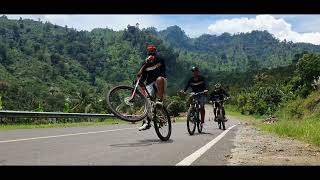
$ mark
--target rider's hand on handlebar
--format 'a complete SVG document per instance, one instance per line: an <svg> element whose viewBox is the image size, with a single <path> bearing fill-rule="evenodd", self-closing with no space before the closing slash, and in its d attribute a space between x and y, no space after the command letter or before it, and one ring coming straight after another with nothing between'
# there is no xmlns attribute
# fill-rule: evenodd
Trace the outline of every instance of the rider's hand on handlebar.
<svg viewBox="0 0 320 180"><path fill-rule="evenodd" d="M204 90L204 94L207 95L208 91L209 90Z"/></svg>

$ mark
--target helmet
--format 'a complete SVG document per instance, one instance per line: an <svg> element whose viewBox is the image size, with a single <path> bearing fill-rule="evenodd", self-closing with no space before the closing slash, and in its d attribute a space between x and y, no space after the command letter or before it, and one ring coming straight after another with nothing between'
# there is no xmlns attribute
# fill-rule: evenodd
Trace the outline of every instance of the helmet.
<svg viewBox="0 0 320 180"><path fill-rule="evenodd" d="M147 51L148 55L151 55L155 53L156 51L156 46L152 44L147 46Z"/></svg>
<svg viewBox="0 0 320 180"><path fill-rule="evenodd" d="M194 71L199 71L199 68L197 67L192 67L191 69L192 73Z"/></svg>
<svg viewBox="0 0 320 180"><path fill-rule="evenodd" d="M216 83L218 84L215 84L215 88L221 88L221 84L220 83Z"/></svg>

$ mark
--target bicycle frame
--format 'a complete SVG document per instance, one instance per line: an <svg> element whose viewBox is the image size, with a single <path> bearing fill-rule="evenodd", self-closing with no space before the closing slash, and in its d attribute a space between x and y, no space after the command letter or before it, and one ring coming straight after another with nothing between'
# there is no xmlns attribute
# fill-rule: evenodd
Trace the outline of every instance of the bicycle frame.
<svg viewBox="0 0 320 180"><path fill-rule="evenodd" d="M191 94L193 99L191 105L194 105L196 109L197 108L199 111L201 107L200 108L200 103L198 102L199 101L194 98L199 95L204 94L204 92L197 92L199 93L196 93L192 94L194 93Z"/></svg>
<svg viewBox="0 0 320 180"><path fill-rule="evenodd" d="M141 78L140 76L137 80L137 81L134 87L134 90L131 96L131 99L133 99L133 96L134 98L136 92L139 85L140 83L146 91L147 95L147 98L150 98L152 102L153 101L155 100L155 97L152 97L147 90L145 84L140 82Z"/></svg>

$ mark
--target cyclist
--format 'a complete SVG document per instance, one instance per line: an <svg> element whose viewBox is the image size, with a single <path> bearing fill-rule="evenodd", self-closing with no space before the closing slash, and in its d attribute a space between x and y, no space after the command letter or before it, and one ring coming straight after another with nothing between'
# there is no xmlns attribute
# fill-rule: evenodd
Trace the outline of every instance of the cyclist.
<svg viewBox="0 0 320 180"><path fill-rule="evenodd" d="M227 90L223 89L220 83L216 83L218 84L215 84L215 86L214 90L210 93L209 98L211 101L215 102L217 100L221 100L221 102L223 113L224 120L227 121L226 117L225 116L224 103L223 105L224 96L227 96L225 97L230 98L230 95L225 91ZM217 116L216 112L217 108L219 105L218 103L214 103L214 114L215 118L214 121L217 121Z"/></svg>
<svg viewBox="0 0 320 180"><path fill-rule="evenodd" d="M148 45L147 48L147 53L148 57L147 57L145 62L142 65L137 75L137 77L141 77L141 80L142 84L145 80L146 82L146 89L143 88L143 86L139 86L143 89L142 93L147 97L147 93L144 91L148 91L151 96L154 96L156 91L156 96L158 97L158 101L157 104L161 104L165 97L166 86L167 82L166 73L166 68L164 59L157 53L157 50L155 45ZM142 125L139 129L139 131L148 129L151 127L150 123L151 121L149 117L147 117L147 120L144 120Z"/></svg>
<svg viewBox="0 0 320 180"><path fill-rule="evenodd" d="M198 73L200 72L198 67L192 67L191 72L192 70L192 76L189 80L182 93L185 93L188 89L190 86L192 90L192 92L196 93L200 92L204 92L206 93L195 97L198 101L199 102L201 107L200 111L201 115L201 126L203 126L205 117L205 107L204 107L207 102L207 98L208 86L206 79Z"/></svg>

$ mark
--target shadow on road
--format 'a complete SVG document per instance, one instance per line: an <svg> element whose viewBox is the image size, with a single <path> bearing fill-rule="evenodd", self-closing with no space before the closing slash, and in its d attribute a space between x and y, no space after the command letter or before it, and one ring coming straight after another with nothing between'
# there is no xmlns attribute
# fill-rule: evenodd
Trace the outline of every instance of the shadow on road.
<svg viewBox="0 0 320 180"><path fill-rule="evenodd" d="M214 134L206 132L201 132L203 133L195 133L192 135L189 136L192 136L205 135L214 135ZM187 132L187 135L190 135L188 134Z"/></svg>
<svg viewBox="0 0 320 180"><path fill-rule="evenodd" d="M115 144L111 144L110 146L117 147L132 147L149 146L155 144L164 144L171 143L174 141L170 139L167 141L163 141L156 139L147 139L145 140L139 140L138 142L132 143Z"/></svg>

